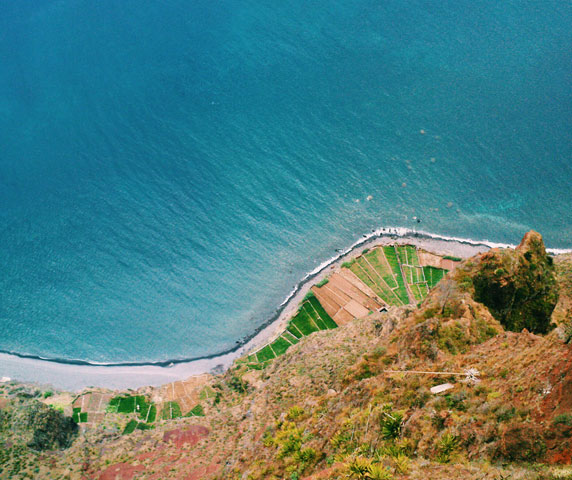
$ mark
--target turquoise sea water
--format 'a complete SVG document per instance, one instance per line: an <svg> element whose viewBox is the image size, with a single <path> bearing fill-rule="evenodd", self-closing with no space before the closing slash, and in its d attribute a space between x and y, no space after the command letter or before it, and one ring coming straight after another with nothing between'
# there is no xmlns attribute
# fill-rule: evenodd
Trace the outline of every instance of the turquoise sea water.
<svg viewBox="0 0 572 480"><path fill-rule="evenodd" d="M572 3L563 0L517 1L292 0L263 2L250 0L136 1L29 0L0 2L0 350L36 355L98 362L151 361L202 356L226 350L265 322L304 274L366 233L382 225L413 227L416 215L425 231L515 244L530 227L542 232L550 247L572 246Z"/></svg>

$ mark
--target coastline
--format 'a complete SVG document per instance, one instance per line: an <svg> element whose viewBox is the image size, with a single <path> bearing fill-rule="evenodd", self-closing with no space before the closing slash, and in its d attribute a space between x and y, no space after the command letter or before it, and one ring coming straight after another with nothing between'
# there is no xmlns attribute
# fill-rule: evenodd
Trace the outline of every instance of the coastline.
<svg viewBox="0 0 572 480"><path fill-rule="evenodd" d="M255 352L278 336L286 327L287 323L310 288L343 263L360 254L363 249L379 245L396 244L411 244L432 252L443 255L452 255L462 258L467 258L495 247L514 249L515 245L445 236L398 227L383 227L364 235L345 250L338 251L337 255L333 256L305 275L279 306L274 314L242 343L227 351L199 358L177 359L159 362L93 363L80 360L46 359L35 356L0 351L0 376L10 377L17 381L52 385L58 388L76 391L89 387L109 388L113 389L138 388L151 385L156 386L197 375L207 373L221 373L230 367L235 360L247 353ZM552 254L572 252L572 249L546 249Z"/></svg>

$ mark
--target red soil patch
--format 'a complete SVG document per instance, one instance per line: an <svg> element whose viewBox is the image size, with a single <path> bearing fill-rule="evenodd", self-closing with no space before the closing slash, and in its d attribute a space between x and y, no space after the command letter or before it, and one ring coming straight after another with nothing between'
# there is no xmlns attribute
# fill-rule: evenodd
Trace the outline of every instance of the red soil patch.
<svg viewBox="0 0 572 480"><path fill-rule="evenodd" d="M99 480L130 480L134 478L136 474L145 470L145 467L142 465L133 465L125 463L117 463L119 464L112 465L102 472L100 476L99 475Z"/></svg>
<svg viewBox="0 0 572 480"><path fill-rule="evenodd" d="M163 437L163 441L167 442L171 441L179 448L183 446L184 444L195 445L203 438L207 437L209 433L209 429L203 426L197 425L193 425L183 430L181 429L177 429L165 432Z"/></svg>

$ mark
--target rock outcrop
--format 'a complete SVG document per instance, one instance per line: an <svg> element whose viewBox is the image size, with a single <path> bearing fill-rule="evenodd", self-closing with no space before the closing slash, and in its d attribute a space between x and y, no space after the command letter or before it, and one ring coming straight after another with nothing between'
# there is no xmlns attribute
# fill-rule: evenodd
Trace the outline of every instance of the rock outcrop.
<svg viewBox="0 0 572 480"><path fill-rule="evenodd" d="M524 328L535 333L547 333L550 329L551 316L558 300L558 288L556 282L552 258L547 255L541 235L531 230L524 237L521 243L515 250L495 249L481 255L471 273L475 299L488 307L493 316L499 320L506 330L520 331Z"/></svg>

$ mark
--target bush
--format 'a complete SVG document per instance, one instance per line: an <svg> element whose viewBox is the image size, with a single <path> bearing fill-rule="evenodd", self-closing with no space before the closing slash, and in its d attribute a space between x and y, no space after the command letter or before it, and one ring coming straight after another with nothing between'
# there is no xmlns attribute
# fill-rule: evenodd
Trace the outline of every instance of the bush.
<svg viewBox="0 0 572 480"><path fill-rule="evenodd" d="M347 262L343 262L341 265L342 268L350 269L353 264L355 263L355 259L351 259L353 260Z"/></svg>
<svg viewBox="0 0 572 480"><path fill-rule="evenodd" d="M237 376L233 375L228 382L228 387L240 394L245 393L248 391L248 383L243 380Z"/></svg>
<svg viewBox="0 0 572 480"><path fill-rule="evenodd" d="M566 414L560 414L555 417L553 421L553 425L563 424L567 426L572 426L572 414L568 413L564 413Z"/></svg>
<svg viewBox="0 0 572 480"><path fill-rule="evenodd" d="M440 463L448 463L451 461L451 457L454 452L458 447L459 443L458 437L449 433L445 433L440 439L438 443L438 454L436 460Z"/></svg>
<svg viewBox="0 0 572 480"><path fill-rule="evenodd" d="M402 424L403 418L403 414L400 412L392 412L382 411L380 419L380 425L383 438L391 440L397 438L401 433Z"/></svg>
<svg viewBox="0 0 572 480"><path fill-rule="evenodd" d="M305 414L304 409L298 406L292 406L288 412L287 417L290 420L296 420L302 416Z"/></svg>

